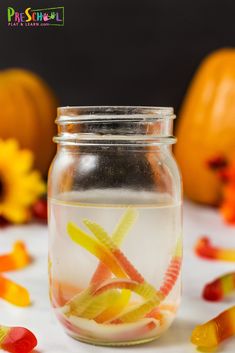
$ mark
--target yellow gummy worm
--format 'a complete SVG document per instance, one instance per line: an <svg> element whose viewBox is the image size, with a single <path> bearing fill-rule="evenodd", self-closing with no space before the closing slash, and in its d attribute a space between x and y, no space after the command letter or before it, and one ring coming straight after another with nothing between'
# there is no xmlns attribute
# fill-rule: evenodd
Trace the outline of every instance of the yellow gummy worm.
<svg viewBox="0 0 235 353"><path fill-rule="evenodd" d="M92 299L92 289L93 288L89 287L88 288L81 292L82 293L77 294L70 300L66 303L63 309L64 314L67 315L73 315L78 316L87 308L90 303Z"/></svg>
<svg viewBox="0 0 235 353"><path fill-rule="evenodd" d="M113 320L119 314L122 312L129 302L131 296L131 292L132 291L123 289L120 294L118 299L116 300L115 305L110 306L106 309L99 315L95 318L95 321L99 323L103 323L107 321Z"/></svg>
<svg viewBox="0 0 235 353"><path fill-rule="evenodd" d="M123 268L126 273L126 275L130 277L131 279L141 283L145 281L143 277L135 268L129 261L126 257L116 245L106 232L101 226L94 222L90 221L86 219L82 221L84 222L84 223L87 227L97 238L114 256L117 261L118 261L120 268Z"/></svg>
<svg viewBox="0 0 235 353"><path fill-rule="evenodd" d="M83 311L80 317L88 319L93 319L97 316L99 315L106 309L110 306L114 306L120 295L120 293L116 290L110 290L112 291L105 292L97 296L93 297L90 303L87 308Z"/></svg>
<svg viewBox="0 0 235 353"><path fill-rule="evenodd" d="M111 238L103 228L98 224L87 219L84 219L83 222L87 227L95 236L106 248L113 252L115 249L116 251L117 246Z"/></svg>
<svg viewBox="0 0 235 353"><path fill-rule="evenodd" d="M118 246L120 246L124 238L130 230L137 218L138 212L133 208L128 208L125 212L120 220L117 225L112 234L112 239L114 243ZM96 317L96 322L104 322L110 320L115 317L124 310L129 301L131 296L131 292L129 290L123 289L120 294L119 299L115 302L115 306L109 306L106 310ZM101 262L100 262L97 268L92 277L91 282L93 284L100 284L111 276L111 272L107 266Z"/></svg>
<svg viewBox="0 0 235 353"><path fill-rule="evenodd" d="M113 273L118 276L110 266L109 259L105 262L102 257L97 255L97 245L99 245L103 252L105 249L108 256L113 255L115 260L114 264L122 271L128 275L133 279L138 282L143 284L143 287L133 286L129 289L133 291L134 288L141 295L143 295L149 299L139 305L118 317L122 322L131 322L134 320L138 320L140 319L157 305L159 304L162 298L150 284L146 283L144 279L122 253L113 241L105 231L99 225L88 220L84 220L85 225L87 226L98 239L101 243L96 241L76 226L70 223L68 225L68 231L71 238L92 253L102 261L108 266L109 266ZM71 224L76 231L75 238L71 231ZM77 311L77 315L81 314L81 311L84 311L84 307L82 304L82 310L80 307L79 314ZM90 299L92 301L91 294L89 300L86 297L85 300L88 304ZM126 285L118 287L121 288L126 288ZM112 286L106 288L111 290ZM78 303L72 306L75 307L79 304Z"/></svg>
<svg viewBox="0 0 235 353"><path fill-rule="evenodd" d="M73 297L65 306L64 313L68 315L73 315L80 316L90 306L94 303L98 302L98 306L102 298L107 298L105 296L106 294L109 300L113 299L111 294L116 295L115 290L118 289L123 289L126 293L126 289L130 291L134 292L142 297L147 300L152 299L156 297L156 291L154 287L146 283L140 283L129 280L113 279L102 285L98 288L90 286L89 288L78 294ZM127 299L127 294L123 295L125 301L120 299L120 306L122 309ZM117 307L115 303L115 317L118 313ZM104 297L101 295L105 293ZM109 315L111 315L110 310L109 311ZM106 308L104 306L103 310ZM96 299L99 297L100 299ZM94 315L92 311L93 316Z"/></svg>
<svg viewBox="0 0 235 353"><path fill-rule="evenodd" d="M155 307L160 304L160 300L156 295L155 297L151 299L146 301L143 303L136 306L125 313L117 317L118 321L125 323L135 322L141 319L147 314Z"/></svg>
<svg viewBox="0 0 235 353"><path fill-rule="evenodd" d="M116 242L121 242L125 234L130 228L136 218L137 214L134 209L129 209L124 215L122 219L114 232L113 236ZM97 241L91 238L81 230L75 226L71 228L71 224L68 224L68 232L72 239L78 242L79 239L79 244L83 246L88 250L93 253L94 249L94 242L97 247ZM71 300L68 304L70 308L69 312L72 312L77 315L80 315L83 310L87 306L91 299L90 295L86 295L91 292L87 291L83 296L79 295ZM107 313L103 313L103 317L109 319L113 313L116 315L122 311L127 304L130 298L131 294L126 292L128 291L123 291L122 295L118 303L116 304L114 309L107 309ZM79 234L76 231L76 238L72 232L74 232L74 227L78 230ZM86 242L84 245L84 237ZM110 264L106 262L106 266ZM81 242L81 236L82 238L82 245Z"/></svg>
<svg viewBox="0 0 235 353"><path fill-rule="evenodd" d="M115 316L122 322L132 322L140 319L150 311L157 305L158 305L163 298L161 293L157 293L154 287L146 283L140 283L129 280L122 280L115 279L103 284L100 288L96 289L95 294L103 293L103 291L107 291L111 290L115 288L125 288L130 290L143 297L146 301L136 306L124 314L119 317L115 311ZM110 320L115 318L110 316Z"/></svg>
<svg viewBox="0 0 235 353"><path fill-rule="evenodd" d="M121 244L125 236L129 231L134 223L136 219L138 214L136 210L132 208L128 208L122 217L112 234L112 239L114 243L118 246ZM92 277L91 282L92 284L96 283L97 284L101 283L110 277L111 277L111 273L107 266L100 262L97 268Z"/></svg>
<svg viewBox="0 0 235 353"><path fill-rule="evenodd" d="M113 254L106 248L104 246L81 230L81 229L71 222L69 222L67 226L67 231L71 239L78 244L87 250L108 266L111 271L118 277L122 278L126 278L127 276L123 269L121 268L119 263Z"/></svg>
<svg viewBox="0 0 235 353"><path fill-rule="evenodd" d="M77 295L68 302L64 307L63 311L66 316L70 316L72 315L81 317L89 319L93 319L94 318L102 313L111 306L116 307L116 302L118 303L121 294L117 290L113 289L109 291L104 292L97 295L92 294L92 290L90 286L89 288L85 290L81 293ZM124 304L122 299L123 306Z"/></svg>
<svg viewBox="0 0 235 353"><path fill-rule="evenodd" d="M114 254L119 261L120 266L122 266L125 271L130 278L135 280L140 283L144 283L146 291L149 287L149 290L152 295L152 298L148 300L134 309L132 309L127 313L120 317L119 319L124 322L132 322L140 319L157 305L159 304L163 297L160 293L156 293L155 288L152 292L152 286L146 282L142 276L138 272L125 256L116 246L112 240L105 231L104 229L97 224L88 220L83 220L84 223L88 228L97 238L105 246Z"/></svg>
<svg viewBox="0 0 235 353"><path fill-rule="evenodd" d="M175 256L173 257L182 258L182 247L183 249L182 244L182 237L180 236L177 241L175 250L173 255Z"/></svg>
<svg viewBox="0 0 235 353"><path fill-rule="evenodd" d="M137 218L138 214L136 210L132 208L128 208L122 217L112 234L112 240L117 246L121 245L123 240L126 235L130 230ZM116 317L120 313L122 312L129 302L131 295L131 291L124 289L123 288L118 299L113 306L110 306L94 319L98 322L102 323L110 320ZM95 282L97 283L96 279L101 277L102 271L106 269L102 265L102 263L100 263L93 277L93 283Z"/></svg>
<svg viewBox="0 0 235 353"><path fill-rule="evenodd" d="M130 230L137 218L138 214L137 210L136 210L132 208L128 208L126 211L118 224L112 234L112 239L115 244L115 245L120 246L125 236Z"/></svg>

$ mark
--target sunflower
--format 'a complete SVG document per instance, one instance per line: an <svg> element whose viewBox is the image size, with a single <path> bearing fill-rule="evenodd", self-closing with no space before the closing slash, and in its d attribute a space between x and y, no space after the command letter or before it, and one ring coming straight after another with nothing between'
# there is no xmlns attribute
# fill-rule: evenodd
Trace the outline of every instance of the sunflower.
<svg viewBox="0 0 235 353"><path fill-rule="evenodd" d="M0 215L9 221L15 223L21 223L27 221L30 215L29 208L38 198L41 194L45 192L45 185L38 171L32 170L33 160L33 155L31 151L27 150L20 150L17 141L13 139L8 140L0 140Z"/></svg>

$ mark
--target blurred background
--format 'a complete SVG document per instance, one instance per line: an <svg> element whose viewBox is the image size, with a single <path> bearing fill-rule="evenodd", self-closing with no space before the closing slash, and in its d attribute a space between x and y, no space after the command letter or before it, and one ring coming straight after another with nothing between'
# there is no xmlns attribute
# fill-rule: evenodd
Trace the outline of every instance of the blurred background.
<svg viewBox="0 0 235 353"><path fill-rule="evenodd" d="M44 78L57 94L61 105L151 105L172 106L178 111L190 80L201 60L209 53L218 48L235 46L235 28L234 24L235 4L233 0L215 1L198 0L194 1L180 0L176 1L168 0L128 0L124 1L96 0L63 1L57 0L43 1L2 0L0 6L1 55L0 64L0 69L11 67L20 67L32 70ZM37 8L57 6L65 6L65 27L35 28L8 28L6 12L7 5L23 10L27 7Z"/></svg>
<svg viewBox="0 0 235 353"><path fill-rule="evenodd" d="M0 64L0 137L4 140L14 138L18 149L25 148L32 152L34 163L31 167L40 171L41 177L46 178L50 163L55 153L55 146L52 142L52 136L56 134L55 118L57 106L72 105L132 105L173 106L177 114L175 135L178 139L175 155L182 172L185 196L194 201L209 205L221 205L222 199L226 199L223 213L226 220L235 224L235 165L231 165L235 157L235 48L235 28L234 23L235 5L234 1L213 1L128 0L124 1L96 0L63 1L59 0L35 1L2 0L0 7L0 31L1 35ZM8 6L14 7L15 11L24 12L29 6L33 9L64 6L65 18L64 26L34 27L16 27L8 26L7 15ZM0 194L8 188L4 186L6 178L2 177L0 181ZM0 176L6 173L0 159ZM225 180L230 182L229 187L224 185Z"/></svg>

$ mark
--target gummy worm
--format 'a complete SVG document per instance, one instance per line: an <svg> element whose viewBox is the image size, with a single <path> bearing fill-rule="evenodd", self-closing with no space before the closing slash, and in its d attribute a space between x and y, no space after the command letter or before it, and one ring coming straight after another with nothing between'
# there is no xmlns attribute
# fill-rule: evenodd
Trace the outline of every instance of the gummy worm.
<svg viewBox="0 0 235 353"><path fill-rule="evenodd" d="M164 284L161 288L161 292L157 292L151 285L147 283L144 279L129 261L101 226L88 220L84 220L84 224L88 227L101 243L96 241L80 229L71 223L68 224L68 233L72 239L99 258L101 257L96 255L96 249L94 245L100 245L102 250L106 250L109 255L113 255L115 260L117 260L119 268L125 271L126 274L134 281L143 284L146 291L152 293L145 302L138 305L120 316L117 320L120 322L130 322L138 320L151 311L155 306L159 304L170 291L179 275L181 259L181 248L178 243L175 253L174 260L171 262L165 278ZM74 298L66 305L68 314L70 314L75 312L78 317L90 305L92 305L92 296L92 292L89 293L90 288ZM110 289L114 286L132 290L134 289L138 290L142 287L132 286L127 287L127 281L120 283L120 280L115 282L113 280L112 285L108 284L106 290ZM107 259L105 265L111 266ZM74 232L71 232L71 225ZM91 315L95 315L93 311Z"/></svg>
<svg viewBox="0 0 235 353"><path fill-rule="evenodd" d="M112 239L114 243L118 246L120 246L125 236L129 231L134 223L137 217L137 211L133 208L128 208L117 225L115 229L112 234ZM131 296L131 291L123 289L119 297L116 301L114 306L110 306L106 309L99 315L94 319L98 322L105 322L117 316L125 308L129 301ZM100 262L92 278L90 283L93 284L99 285L111 277L111 271L104 263Z"/></svg>
<svg viewBox="0 0 235 353"><path fill-rule="evenodd" d="M160 301L160 300L156 295L155 297L151 299L146 301L143 303L138 305L132 309L121 315L115 320L112 321L112 323L119 323L121 322L126 323L135 322L141 319L152 310L155 306L159 305Z"/></svg>
<svg viewBox="0 0 235 353"><path fill-rule="evenodd" d="M114 320L112 320L113 323L117 323L126 322L126 323L135 321L141 319L145 315L151 311L156 305L158 305L163 298L161 293L157 293L154 287L147 283L140 283L129 280L122 280L114 279L95 290L95 294L103 293L105 291L115 288L125 288L130 290L134 292L143 297L146 301L136 306L125 313L120 315Z"/></svg>
<svg viewBox="0 0 235 353"><path fill-rule="evenodd" d="M116 300L114 305L109 307L103 311L100 315L96 316L95 321L98 323L103 323L109 321L114 318L121 312L122 312L129 302L131 295L131 294L130 290L128 290L122 289L118 299Z"/></svg>
<svg viewBox="0 0 235 353"><path fill-rule="evenodd" d="M235 272L232 272L219 277L213 281L205 285L203 292L203 298L210 301L220 301L222 300L228 295L235 291Z"/></svg>
<svg viewBox="0 0 235 353"><path fill-rule="evenodd" d="M125 236L131 228L135 221L137 217L137 212L136 210L132 208L128 208L121 219L117 226L112 234L112 239L114 243L118 246L120 246ZM109 269L106 265L101 262L100 262L93 276L92 275L91 283L97 283L97 284L101 283L109 278L110 278L111 273Z"/></svg>
<svg viewBox="0 0 235 353"><path fill-rule="evenodd" d="M108 290L115 289L127 289L132 291L141 296L145 299L149 299L155 296L156 292L155 288L149 284L145 283L139 283L131 280L123 279L124 280L117 279L113 279L108 282L103 284L102 286L95 290L94 295L97 295L102 293Z"/></svg>
<svg viewBox="0 0 235 353"><path fill-rule="evenodd" d="M15 270L25 267L30 261L30 258L24 243L20 241L18 241L14 243L13 248L11 252L7 254L0 255L0 272Z"/></svg>
<svg viewBox="0 0 235 353"><path fill-rule="evenodd" d="M81 292L82 293L77 294L71 299L67 302L63 308L63 311L66 316L71 315L80 316L82 312L86 309L92 300L93 296L94 288L95 287L91 286L89 287Z"/></svg>
<svg viewBox="0 0 235 353"><path fill-rule="evenodd" d="M114 306L116 302L120 295L119 291L114 290L110 290L92 298L89 306L81 313L80 317L82 317L88 319L93 319L99 315L106 309L110 306Z"/></svg>
<svg viewBox="0 0 235 353"><path fill-rule="evenodd" d="M235 305L220 314L216 317L206 323L195 328L192 333L191 342L199 347L209 349L215 348L221 342L230 337L235 335Z"/></svg>
<svg viewBox="0 0 235 353"><path fill-rule="evenodd" d="M130 297L130 290L122 290L121 294L118 291L114 290L108 292L104 292L96 296L92 296L92 292L90 287L89 289L85 290L80 294L77 295L73 298L63 307L63 311L66 316L71 316L71 315L89 318L95 318L96 322L101 322L106 321L114 317L123 310L129 301Z"/></svg>
<svg viewBox="0 0 235 353"><path fill-rule="evenodd" d="M120 267L119 263L113 254L97 241L89 236L73 223L69 222L67 226L67 231L71 239L75 242L80 245L94 255L101 261L110 268L110 269L117 277L126 278L127 276L123 269Z"/></svg>
<svg viewBox="0 0 235 353"><path fill-rule="evenodd" d="M163 284L160 288L159 292L156 292L156 297L151 298L147 301L142 304L140 304L133 309L124 314L118 317L118 321L125 322L131 322L134 320L138 320L149 313L152 310L168 295L175 284L179 276L180 272L182 257L182 249L181 238L177 241L177 245L175 250L174 255L166 272ZM150 284L147 284L147 288L149 288Z"/></svg>
<svg viewBox="0 0 235 353"><path fill-rule="evenodd" d="M84 223L88 228L97 238L112 254L118 262L121 269L122 268L123 268L127 276L128 276L133 280L140 283L145 282L144 278L143 277L134 267L125 256L112 240L109 236L101 226L95 223L88 220L83 220Z"/></svg>
<svg viewBox="0 0 235 353"><path fill-rule="evenodd" d="M63 307L63 311L66 316L74 315L76 316L85 317L86 314L90 319L90 316L94 317L97 316L108 307L110 302L116 301L119 297L119 292L111 288L111 290L96 294L95 296L95 290L96 286L92 285L80 293L76 295ZM118 293L118 298L117 296Z"/></svg>
<svg viewBox="0 0 235 353"><path fill-rule="evenodd" d="M84 224L88 227L103 245L107 247L115 256L118 260L121 267L122 266L128 276L133 280L140 283L144 283L147 287L150 286L144 279L140 273L138 272L112 240L102 227L95 223L88 220L83 220ZM122 322L132 322L140 319L146 314L153 309L153 307L159 304L162 298L154 291L155 293L151 299L146 301L142 304L139 305L135 308L130 310L126 313L121 315L118 319Z"/></svg>
<svg viewBox="0 0 235 353"><path fill-rule="evenodd" d="M19 306L28 306L30 303L30 298L27 289L4 277L1 274L0 279L0 297L13 304Z"/></svg>
<svg viewBox="0 0 235 353"><path fill-rule="evenodd" d="M94 308L91 315L94 317L99 315L102 311L106 309L108 301L110 301L115 294L115 289L127 289L136 293L144 298L144 299L151 300L156 297L158 302L161 300L156 296L156 292L155 288L150 285L146 283L140 284L136 282L129 280L114 279L102 285L102 286L97 289L95 286L91 286L87 289L73 298L65 305L64 310L65 315L73 315L80 316L88 318L86 315L86 309L93 305L95 301ZM119 313L115 309L115 316ZM141 308L140 312L141 316L143 311ZM124 304L122 303L121 307L124 307ZM127 299L125 295L125 301ZM97 307L97 313L95 310ZM140 306L142 307L142 303Z"/></svg>
<svg viewBox="0 0 235 353"><path fill-rule="evenodd" d="M197 255L203 258L205 258L215 260L221 260L231 262L235 262L235 249L227 249L213 246L209 238L205 237L201 237L197 242L195 247L195 251Z"/></svg>
<svg viewBox="0 0 235 353"><path fill-rule="evenodd" d="M32 351L37 344L37 340L35 336L32 332L25 328L21 327L14 327L0 326L0 348L12 353L28 353Z"/></svg>
<svg viewBox="0 0 235 353"><path fill-rule="evenodd" d="M164 297L168 296L168 295L174 286L179 276L180 271L181 267L181 258L177 258L177 257L172 259L168 268L166 272L163 285L160 287L160 291L163 295Z"/></svg>
<svg viewBox="0 0 235 353"><path fill-rule="evenodd" d="M126 211L118 224L112 234L112 239L114 243L118 246L121 245L122 242L127 233L128 233L136 220L138 215L137 211L133 208L128 208Z"/></svg>
<svg viewBox="0 0 235 353"><path fill-rule="evenodd" d="M179 276L181 268L182 258L182 244L181 237L177 242L177 244L174 255L168 267L164 277L164 281L159 291L163 294L164 298L168 295L174 286Z"/></svg>

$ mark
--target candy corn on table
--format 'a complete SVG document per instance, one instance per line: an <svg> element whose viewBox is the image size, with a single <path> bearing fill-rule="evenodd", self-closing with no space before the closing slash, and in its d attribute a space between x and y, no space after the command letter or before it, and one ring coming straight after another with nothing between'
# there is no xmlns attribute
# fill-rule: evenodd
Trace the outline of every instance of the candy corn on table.
<svg viewBox="0 0 235 353"><path fill-rule="evenodd" d="M197 257L192 249L200 237L209 237L212 243L228 248L235 248L235 227L225 226L218 212L214 209L198 206L185 201L184 212L184 250L183 273L183 293L182 304L176 320L166 334L157 341L144 345L126 348L120 348L96 347L75 341L65 334L55 318L50 306L48 292L47 265L47 226L35 224L10 227L0 229L0 253L10 252L15 241L22 240L26 245L33 260L29 266L18 271L7 272L7 278L27 288L29 292L32 305L27 307L18 307L0 299L1 325L12 326L22 326L31 330L37 337L38 345L34 351L38 353L120 353L125 352L171 353L196 352L195 348L190 342L191 333L195 327L211 319L235 304L235 296L226 298L221 302L209 302L202 299L202 294L204 286L225 273L235 272L235 263L212 261ZM235 337L222 344L219 348L219 352L234 353Z"/></svg>

